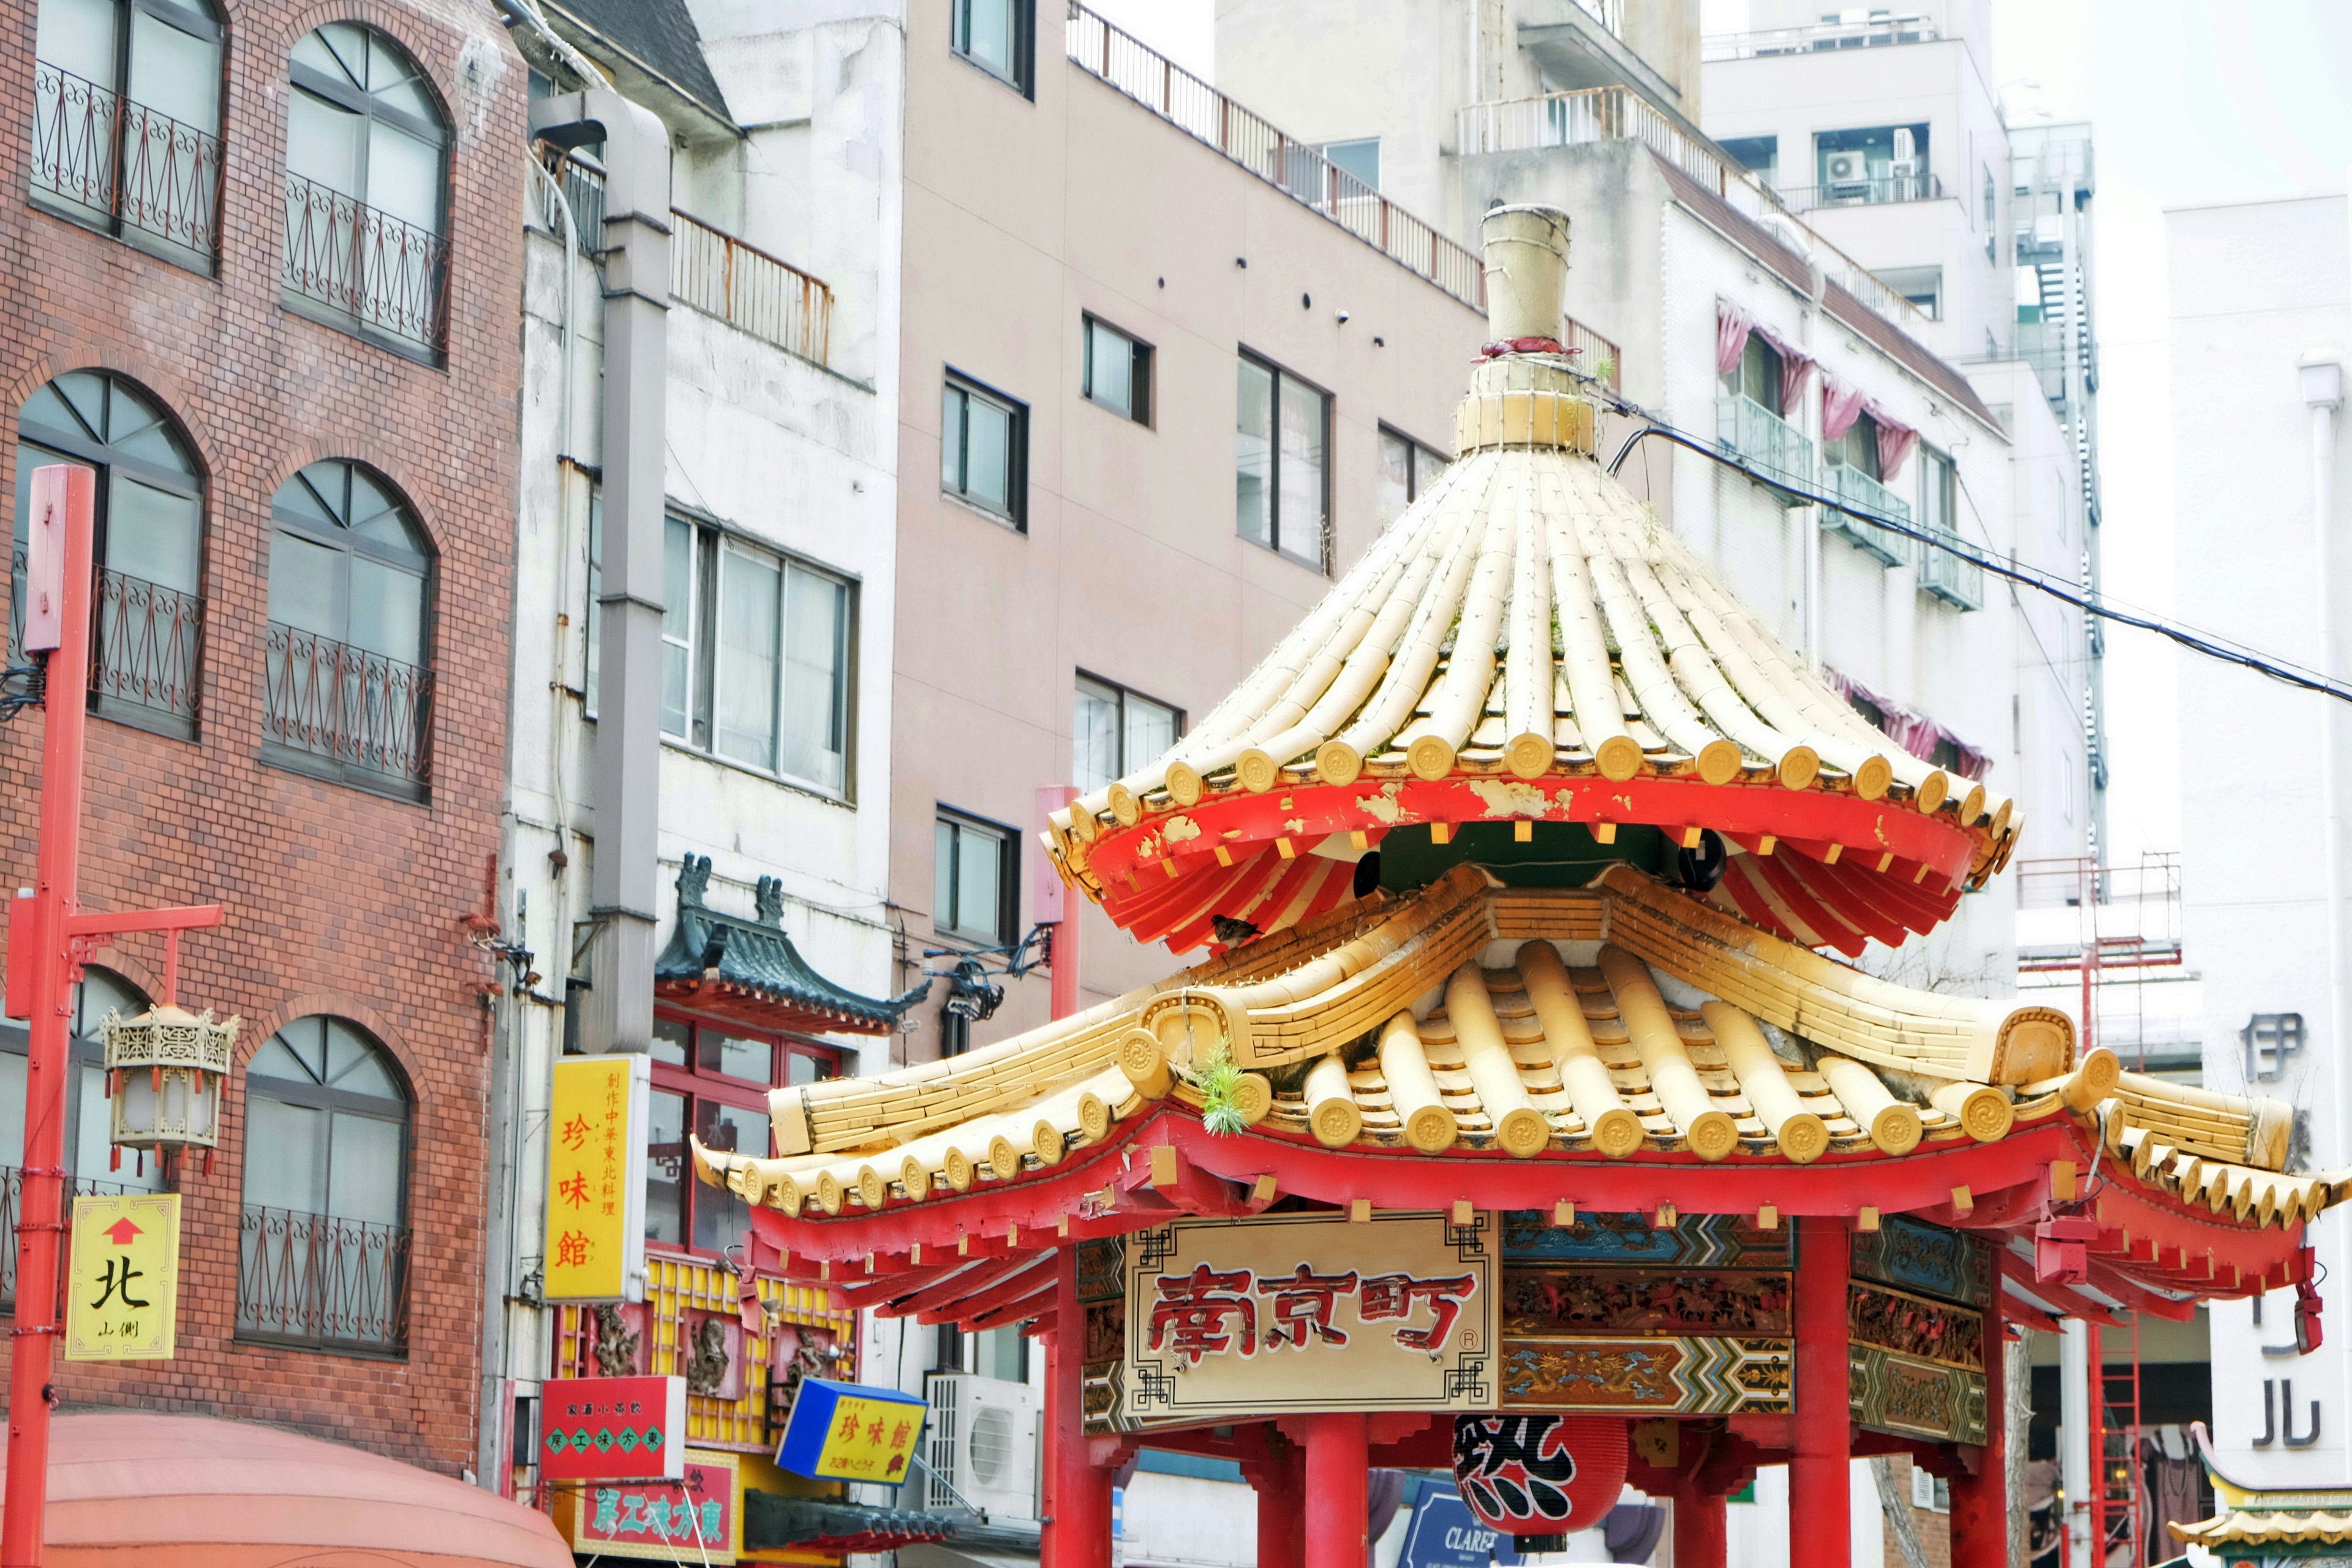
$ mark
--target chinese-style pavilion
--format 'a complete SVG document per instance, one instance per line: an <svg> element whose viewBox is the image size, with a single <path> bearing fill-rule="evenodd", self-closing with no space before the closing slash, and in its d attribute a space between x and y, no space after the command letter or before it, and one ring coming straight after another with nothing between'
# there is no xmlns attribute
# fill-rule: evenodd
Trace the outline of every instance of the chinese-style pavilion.
<svg viewBox="0 0 2352 1568"><path fill-rule="evenodd" d="M1261 1563L1361 1568L1368 1466L1460 1463L1494 1495L1545 1510L1569 1456L1674 1500L1678 1563L1723 1563L1725 1497L1761 1463L1790 1466L1793 1562L1843 1565L1850 1457L1899 1450L1951 1481L1954 1563L2006 1563L2000 1344L2010 1326L2127 1310L2185 1318L2197 1300L2279 1288L2295 1275L2305 1222L2342 1194L2333 1178L2287 1173L2287 1109L2134 1077L2050 1008L1905 989L1822 953L1930 931L2008 860L2022 822L2013 804L1895 748L1776 639L1593 461L1594 404L1557 342L1568 220L1524 207L1487 215L1494 336L1457 420L1459 458L1234 694L1168 754L1055 816L1049 847L1064 877L1139 938L1208 955L1172 978L987 1048L908 1070L776 1091L776 1158L696 1151L701 1173L752 1202L759 1261L829 1286L838 1304L977 1328L1019 1323L1048 1343L1047 1562L1108 1563L1112 1481L1144 1444L1232 1457L1260 1489Z"/></svg>

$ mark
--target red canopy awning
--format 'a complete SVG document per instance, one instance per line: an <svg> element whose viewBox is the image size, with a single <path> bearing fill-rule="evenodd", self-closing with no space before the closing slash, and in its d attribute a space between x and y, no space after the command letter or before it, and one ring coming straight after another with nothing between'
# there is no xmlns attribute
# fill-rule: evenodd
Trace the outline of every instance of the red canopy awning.
<svg viewBox="0 0 2352 1568"><path fill-rule="evenodd" d="M48 1562L57 1568L168 1563L173 1568L270 1568L293 1562L310 1568L572 1568L572 1552L548 1517L473 1486L360 1449L242 1422L136 1411L59 1414L53 1419L46 1531Z"/></svg>

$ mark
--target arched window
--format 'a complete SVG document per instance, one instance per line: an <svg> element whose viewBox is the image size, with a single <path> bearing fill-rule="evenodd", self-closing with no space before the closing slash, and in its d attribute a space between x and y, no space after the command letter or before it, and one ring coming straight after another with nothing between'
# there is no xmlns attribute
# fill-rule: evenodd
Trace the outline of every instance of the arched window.
<svg viewBox="0 0 2352 1568"><path fill-rule="evenodd" d="M264 742L272 761L410 797L420 796L427 781L432 679L429 668L432 555L425 532L406 506L382 479L352 462L331 460L310 465L282 487L273 500Z"/></svg>
<svg viewBox="0 0 2352 1568"><path fill-rule="evenodd" d="M106 716L168 733L194 736L203 608L201 596L203 485L193 455L167 412L132 384L100 372L79 371L62 375L34 392L20 410L12 566L11 655L22 631L22 566L32 475L38 467L66 462L97 471L95 643L91 662L92 708Z"/></svg>
<svg viewBox="0 0 2352 1568"><path fill-rule="evenodd" d="M218 256L222 166L223 26L207 0L40 0L37 43L32 196L37 205L78 223L115 235L173 261L210 273Z"/></svg>
<svg viewBox="0 0 2352 1568"><path fill-rule="evenodd" d="M404 1352L408 1241L404 1208L410 1101L391 1057L356 1025L341 1018L313 1015L289 1023L261 1046L246 1068L241 1267L237 1315L238 1337L325 1346Z"/></svg>
<svg viewBox="0 0 2352 1568"><path fill-rule="evenodd" d="M280 283L289 307L409 353L435 358L446 348L447 127L421 72L404 50L381 31L359 24L338 21L304 37L291 51L288 135L287 239Z"/></svg>

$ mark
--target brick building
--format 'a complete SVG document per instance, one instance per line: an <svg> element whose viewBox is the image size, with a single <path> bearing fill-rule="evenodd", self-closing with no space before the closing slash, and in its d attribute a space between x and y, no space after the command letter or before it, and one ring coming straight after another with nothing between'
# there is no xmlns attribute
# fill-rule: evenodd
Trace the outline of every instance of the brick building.
<svg viewBox="0 0 2352 1568"><path fill-rule="evenodd" d="M181 999L244 1018L217 1156L164 1175L131 1158L110 1169L100 1070L78 1046L66 1148L75 1191L170 1184L185 1199L177 1359L111 1368L59 1363L62 1405L236 1416L355 1444L451 1477L473 1463L480 1295L489 959L469 942L498 842L506 723L526 75L488 6L454 0L341 0L275 6L234 0L40 0L0 32L0 247L12 259L0 289L0 457L22 509L32 468L60 459L99 467L99 600L80 889L90 910L218 900L226 923L185 943ZM0 856L16 885L32 880L40 718L0 729ZM110 1005L134 1012L159 986L160 939L137 938L101 956L79 1003L85 1038ZM0 1026L0 1162L21 1166L25 1029ZM0 1240L13 1292L18 1171L9 1169Z"/></svg>

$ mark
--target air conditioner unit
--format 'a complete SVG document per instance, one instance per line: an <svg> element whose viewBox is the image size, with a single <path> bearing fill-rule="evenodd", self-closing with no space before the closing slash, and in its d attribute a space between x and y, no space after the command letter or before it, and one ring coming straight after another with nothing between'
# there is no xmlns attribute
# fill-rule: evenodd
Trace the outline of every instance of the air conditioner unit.
<svg viewBox="0 0 2352 1568"><path fill-rule="evenodd" d="M1893 132L1892 141L1892 158L1898 166L1910 162L1916 158L1916 150L1915 134L1909 127L1895 127Z"/></svg>
<svg viewBox="0 0 2352 1568"><path fill-rule="evenodd" d="M1889 163L1887 174L1891 194L1898 199L1908 199L1916 197L1920 175L1920 161L1911 157L1897 157Z"/></svg>
<svg viewBox="0 0 2352 1568"><path fill-rule="evenodd" d="M1830 153L1824 160L1823 200L1832 202L1867 199L1870 189L1867 163L1864 154L1859 151Z"/></svg>
<svg viewBox="0 0 2352 1568"><path fill-rule="evenodd" d="M929 1378L926 1392L931 1405L925 1458L931 1473L925 1480L925 1506L936 1511L966 1504L994 1518L1034 1520L1038 1517L1037 1488L1042 1403L1038 1390L1030 1384L966 1373L941 1373Z"/></svg>

